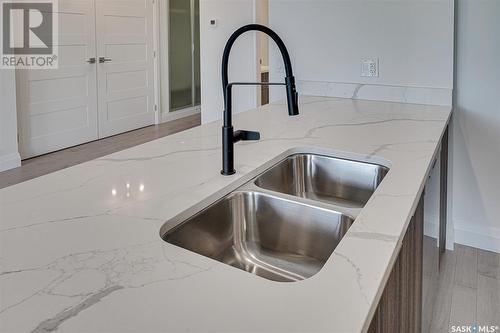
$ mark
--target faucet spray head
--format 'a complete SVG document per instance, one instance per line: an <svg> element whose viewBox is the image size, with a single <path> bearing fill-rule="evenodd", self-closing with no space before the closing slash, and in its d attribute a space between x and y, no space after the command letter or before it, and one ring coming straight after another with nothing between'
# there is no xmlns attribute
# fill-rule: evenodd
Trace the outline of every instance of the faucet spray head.
<svg viewBox="0 0 500 333"><path fill-rule="evenodd" d="M294 116L299 115L298 100L298 94L296 88L295 79L293 76L285 78L287 95L288 109L289 114L290 116Z"/></svg>

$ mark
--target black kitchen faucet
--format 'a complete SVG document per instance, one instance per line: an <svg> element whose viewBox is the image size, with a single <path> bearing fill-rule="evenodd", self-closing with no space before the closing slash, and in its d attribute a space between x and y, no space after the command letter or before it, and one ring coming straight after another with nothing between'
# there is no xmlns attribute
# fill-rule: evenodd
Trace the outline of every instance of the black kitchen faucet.
<svg viewBox="0 0 500 333"><path fill-rule="evenodd" d="M232 125L232 87L238 85L281 85L286 86L288 107L289 116L294 116L299 114L298 103L298 95L289 54L283 41L276 33L266 26L255 24L251 24L242 27L233 33L226 44L222 61L222 79L224 98L224 125L222 130L223 146L223 167L221 173L227 176L235 174L234 163L234 143L241 141L247 141L260 140L260 133L252 131L247 131L243 130L235 131ZM284 63L286 75L284 83L267 83L239 82L229 83L228 76L228 67L230 52L237 38L248 31L259 31L267 34L277 45L282 55Z"/></svg>

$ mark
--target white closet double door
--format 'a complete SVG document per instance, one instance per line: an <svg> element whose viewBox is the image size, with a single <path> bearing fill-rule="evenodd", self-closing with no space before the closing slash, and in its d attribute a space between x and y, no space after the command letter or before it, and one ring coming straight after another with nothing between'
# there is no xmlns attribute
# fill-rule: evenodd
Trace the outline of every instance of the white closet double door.
<svg viewBox="0 0 500 333"><path fill-rule="evenodd" d="M154 83L153 24L153 0L59 0L59 68L55 70L19 70L17 74L17 87L20 129L20 148L22 157L27 158L58 150L153 124L155 119Z"/></svg>

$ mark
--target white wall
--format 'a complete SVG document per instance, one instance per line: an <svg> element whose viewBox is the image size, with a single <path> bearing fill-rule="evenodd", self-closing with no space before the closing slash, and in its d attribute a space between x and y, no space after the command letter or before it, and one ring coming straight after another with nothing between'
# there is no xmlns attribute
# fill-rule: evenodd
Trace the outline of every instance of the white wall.
<svg viewBox="0 0 500 333"><path fill-rule="evenodd" d="M370 99L422 102L450 105L453 85L453 29L454 9L453 0L436 0L430 1L414 0L270 0L270 26L284 39L292 58L296 77L301 83L299 93L354 97ZM376 78L361 78L361 62L362 58L378 58L380 62L380 76ZM271 47L271 77L275 80L284 76L279 69L281 60L275 48ZM337 86L324 86L320 82L337 83ZM404 90L394 89L401 86L413 88Z"/></svg>
<svg viewBox="0 0 500 333"><path fill-rule="evenodd" d="M17 134L16 92L15 85L15 72L12 70L0 70L0 172L20 166L21 164L20 156L18 151Z"/></svg>
<svg viewBox="0 0 500 333"><path fill-rule="evenodd" d="M419 1L316 0L270 0L270 26L280 34L289 48L297 78L300 82L299 92L334 96L449 105L453 82L454 18L455 1L449 0ZM497 64L500 58L500 0L457 0L457 38L455 115L452 134L451 173L451 210L449 217L456 242L500 252L500 178L497 171L500 167L500 68ZM380 58L380 78L360 78L360 58ZM428 218L437 223L437 167L428 187L426 202L431 211ZM280 55L272 47L271 62L271 75L274 80L282 78ZM280 90L274 94L274 98L282 98Z"/></svg>
<svg viewBox="0 0 500 333"><path fill-rule="evenodd" d="M223 96L221 78L221 63L224 47L231 34L237 29L244 25L254 22L255 14L255 5L254 0L200 0L201 65L201 93L202 101L201 110L203 123L221 119L223 114ZM240 37L234 45L231 54L229 77L230 81L255 81L257 72L256 63L256 34L251 32ZM233 109L235 113L255 108L257 104L257 90L253 87L236 87L233 96ZM217 19L217 27L211 27L208 22L212 19Z"/></svg>
<svg viewBox="0 0 500 333"><path fill-rule="evenodd" d="M298 90L302 94L442 105L452 105L454 53L454 0L448 0L370 0L270 0L270 25L284 40L291 54L295 75L299 83ZM426 193L426 234L436 236L439 216L439 162L431 174ZM379 77L367 78L361 76L361 61L365 58L379 59ZM271 46L271 80L283 80L281 56L275 47ZM284 98L282 89L273 89L271 95L272 100ZM449 235L448 248L453 246L453 231Z"/></svg>
<svg viewBox="0 0 500 333"><path fill-rule="evenodd" d="M457 35L455 111L453 139L453 206L452 217L455 228L456 242L500 252L500 95L500 68L497 64L500 60L500 0L457 0Z"/></svg>

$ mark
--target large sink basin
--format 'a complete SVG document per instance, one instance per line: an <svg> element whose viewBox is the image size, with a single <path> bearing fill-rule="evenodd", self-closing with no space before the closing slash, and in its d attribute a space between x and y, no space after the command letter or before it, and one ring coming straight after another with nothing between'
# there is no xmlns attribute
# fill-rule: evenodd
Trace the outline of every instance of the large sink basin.
<svg viewBox="0 0 500 333"><path fill-rule="evenodd" d="M188 219L177 227L163 234L162 238L167 242L240 269L274 281L289 282L303 280L315 275L321 269L351 225L354 219L332 210L316 207L306 203L290 200L269 194L252 191L236 191Z"/></svg>
<svg viewBox="0 0 500 333"><path fill-rule="evenodd" d="M287 158L256 179L255 184L264 189L295 196L353 208L360 208L364 207L378 186L389 171L386 167L374 164L312 154L296 154Z"/></svg>

